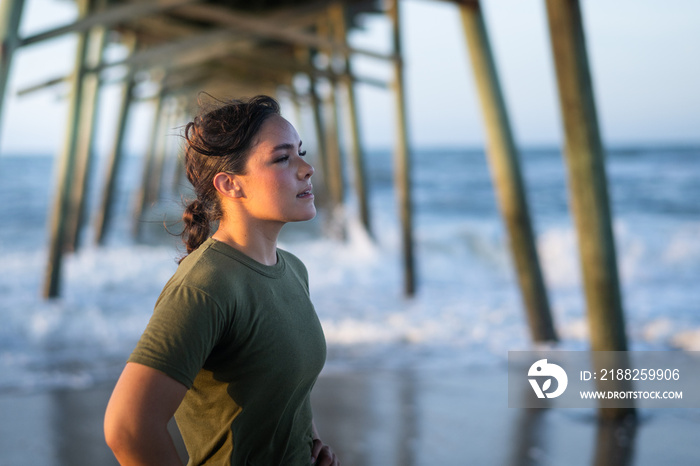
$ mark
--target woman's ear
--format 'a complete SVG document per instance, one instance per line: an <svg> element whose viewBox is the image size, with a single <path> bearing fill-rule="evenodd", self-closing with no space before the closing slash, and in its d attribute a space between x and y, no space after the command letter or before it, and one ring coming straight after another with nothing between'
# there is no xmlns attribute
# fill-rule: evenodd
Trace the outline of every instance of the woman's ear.
<svg viewBox="0 0 700 466"><path fill-rule="evenodd" d="M238 198L245 197L239 177L233 174L222 172L218 172L213 179L213 183L216 190L223 196L230 198Z"/></svg>

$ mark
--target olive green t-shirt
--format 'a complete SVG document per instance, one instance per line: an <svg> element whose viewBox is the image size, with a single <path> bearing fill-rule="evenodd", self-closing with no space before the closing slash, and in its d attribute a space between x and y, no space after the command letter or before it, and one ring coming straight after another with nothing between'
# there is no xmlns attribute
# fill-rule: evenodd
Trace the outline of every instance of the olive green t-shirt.
<svg viewBox="0 0 700 466"><path fill-rule="evenodd" d="M175 416L190 457L189 465L306 465L310 463L312 439L310 392L325 361L326 347L321 326L309 297L307 272L302 262L290 253L277 249L277 264L266 267L226 244L210 238L182 261L174 275L165 286L156 304L153 315L129 361L158 369L189 388Z"/></svg>

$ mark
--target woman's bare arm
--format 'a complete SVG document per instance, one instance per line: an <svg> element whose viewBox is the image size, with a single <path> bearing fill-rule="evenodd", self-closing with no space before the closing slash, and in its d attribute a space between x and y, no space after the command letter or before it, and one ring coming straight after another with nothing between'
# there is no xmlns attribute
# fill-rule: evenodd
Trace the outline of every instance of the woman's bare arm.
<svg viewBox="0 0 700 466"><path fill-rule="evenodd" d="M187 388L162 372L140 364L128 362L116 385L108 404L104 420L105 438L121 465L182 465L171 437L167 429L167 425L187 392Z"/></svg>

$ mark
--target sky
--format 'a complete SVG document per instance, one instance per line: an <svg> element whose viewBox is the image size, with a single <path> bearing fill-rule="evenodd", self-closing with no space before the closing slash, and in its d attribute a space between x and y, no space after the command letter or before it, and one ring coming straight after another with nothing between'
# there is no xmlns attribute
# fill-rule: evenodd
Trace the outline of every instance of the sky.
<svg viewBox="0 0 700 466"><path fill-rule="evenodd" d="M583 18L601 132L605 145L662 144L700 144L700 60L696 59L700 51L700 3L696 0L582 0ZM416 147L455 146L482 147L484 140L480 111L457 7L451 3L432 0L402 0L402 42L404 47L407 114L409 142ZM482 0L487 28L516 143L523 146L561 144L561 126L545 11L544 0ZM0 128L0 154L31 153L49 155L60 152L64 140L67 86L58 86L18 97L16 90L71 73L76 39L68 36L18 50L14 60ZM394 139L394 99L390 91L362 84L356 86L362 143L369 147L390 147ZM20 34L24 36L73 21L75 14L73 3L62 0L27 0ZM391 25L381 16L366 16L363 30L351 34L352 45L389 53ZM106 152L113 129L118 95L117 85L106 85L102 93L97 138L98 153ZM138 103L130 121L130 151L145 147L152 108L146 103ZM357 74L389 80L392 72L386 63L357 56L352 63Z"/></svg>

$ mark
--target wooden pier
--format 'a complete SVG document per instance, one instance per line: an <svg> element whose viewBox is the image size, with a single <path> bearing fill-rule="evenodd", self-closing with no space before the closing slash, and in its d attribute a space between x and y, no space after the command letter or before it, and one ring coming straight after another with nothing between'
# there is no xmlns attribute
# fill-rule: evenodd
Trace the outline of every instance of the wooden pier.
<svg viewBox="0 0 700 466"><path fill-rule="evenodd" d="M72 23L28 37L18 36L24 0L3 0L0 9L0 111L15 50L67 34L78 35L74 73L33 87L32 91L64 80L70 83L65 143L57 160L57 188L50 214L50 246L43 294L47 299L59 296L62 256L81 247L81 231L92 215L98 244L103 242L110 225L111 207L124 157L124 141L136 87L147 81L157 88L153 95L138 97L150 99L156 109L149 149L143 156L143 179L133 203L137 221L148 207L158 201L165 160L173 155L165 140L166 128L172 128L201 90L228 95L283 92L312 113L320 159L316 161L319 193L333 231L343 233L347 214L343 207L349 191L357 200L359 220L370 234L372 225L360 124L362 109L358 109L353 86L359 82L378 86L394 94L396 114L394 171L401 231L404 293L409 297L417 291L414 255L411 156L407 117L410 107L404 84L401 35L413 33L401 29L401 1L329 0L247 2L240 0L156 0L146 1L76 0L79 17ZM623 350L627 348L604 166L604 152L600 138L578 0L545 0L563 120L572 205L579 242L593 350ZM557 337L541 272L517 146L513 136L479 0L454 0L456 14L461 16L483 114L489 162L533 341L555 341ZM90 216L85 199L93 155L93 138L102 71L117 67L124 69L115 136L101 185L99 210ZM347 36L360 15L384 15L392 26L391 54L349 46ZM385 61L393 67L393 78L387 83L357 75L351 67L351 57L362 55ZM119 41L129 53L124 59L108 62L103 53L106 41ZM349 122L349 151L340 146L340 114ZM346 186L345 166L353 167L353 188Z"/></svg>

